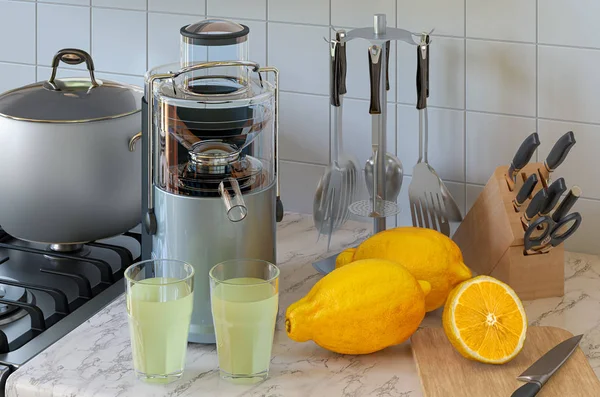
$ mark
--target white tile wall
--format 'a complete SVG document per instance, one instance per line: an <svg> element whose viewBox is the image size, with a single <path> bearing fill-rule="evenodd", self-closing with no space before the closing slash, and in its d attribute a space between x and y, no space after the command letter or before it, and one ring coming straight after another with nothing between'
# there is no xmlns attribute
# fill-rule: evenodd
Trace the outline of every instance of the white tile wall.
<svg viewBox="0 0 600 397"><path fill-rule="evenodd" d="M283 200L287 210L311 212L314 189L328 161L331 120L328 95L329 86L328 49L322 37L330 37L330 26L348 29L371 25L373 12L387 13L388 25L420 32L435 29L431 50L429 111L430 127L429 160L449 186L462 209L469 209L496 166L508 163L523 138L538 130L542 141L537 158L542 160L558 136L572 129L578 142L556 174L566 177L568 185L580 185L585 193L577 206L584 216L582 228L569 243L569 248L600 253L594 231L600 227L600 186L598 180L600 137L600 77L600 24L596 23L600 5L597 0L508 0L502 1L480 0L158 0L0 0L0 92L48 77L52 55L63 46L79 47L91 51L99 78L142 84L144 71L161 63L176 62L179 56L179 27L207 16L233 18L251 27L250 58L281 69L281 140ZM405 210L398 216L398 224L410 224L406 193L417 154L417 112L415 108L415 49L403 43L393 45L390 66L391 89L388 94L388 151L398 153L406 175L398 201ZM367 41L355 40L348 47L348 89L344 109L344 138L346 150L355 154L363 164L370 154L371 121L368 112ZM59 76L87 74L80 67L61 67Z"/></svg>

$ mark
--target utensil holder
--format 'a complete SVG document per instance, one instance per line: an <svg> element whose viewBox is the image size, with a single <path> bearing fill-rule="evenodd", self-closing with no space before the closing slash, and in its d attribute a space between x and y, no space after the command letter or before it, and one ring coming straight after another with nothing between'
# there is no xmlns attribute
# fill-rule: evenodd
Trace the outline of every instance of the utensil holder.
<svg viewBox="0 0 600 397"><path fill-rule="evenodd" d="M509 284L523 301L547 297L559 297L564 295L564 247L561 243L547 254L524 255L524 233L520 218L528 203L523 204L521 212L515 212L512 201L524 179L520 180L513 191L509 190L505 177L509 166L501 166L496 169L483 190L455 233L453 239L458 245L463 253L464 261L475 273L489 275ZM526 166L520 173L521 178L525 178L534 173L538 173L538 179L545 181L549 175L545 171L542 163L533 163ZM534 192L542 188L542 184L538 183Z"/></svg>

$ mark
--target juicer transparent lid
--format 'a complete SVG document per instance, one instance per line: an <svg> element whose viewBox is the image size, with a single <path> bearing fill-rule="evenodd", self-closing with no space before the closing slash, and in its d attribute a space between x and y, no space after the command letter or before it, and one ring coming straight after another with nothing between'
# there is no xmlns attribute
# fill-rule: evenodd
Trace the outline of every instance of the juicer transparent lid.
<svg viewBox="0 0 600 397"><path fill-rule="evenodd" d="M231 45L248 41L249 28L245 25L228 20L214 19L208 19L182 27L180 30L181 35L185 37L188 42L192 42L194 45L213 46Z"/></svg>

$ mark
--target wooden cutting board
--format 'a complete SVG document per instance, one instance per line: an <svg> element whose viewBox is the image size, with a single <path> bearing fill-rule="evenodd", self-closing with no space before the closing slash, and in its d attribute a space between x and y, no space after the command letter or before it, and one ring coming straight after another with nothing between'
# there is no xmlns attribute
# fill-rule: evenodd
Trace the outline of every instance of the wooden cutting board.
<svg viewBox="0 0 600 397"><path fill-rule="evenodd" d="M413 352L421 382L424 397L463 397L467 396L508 397L523 384L515 378L555 345L573 336L569 331L553 327L529 327L524 347L518 356L508 363L501 365L489 365L465 359L454 349L447 339L442 328L423 328L416 332L411 339ZM551 378L537 396L542 397L600 397L600 382L588 362L580 347Z"/></svg>

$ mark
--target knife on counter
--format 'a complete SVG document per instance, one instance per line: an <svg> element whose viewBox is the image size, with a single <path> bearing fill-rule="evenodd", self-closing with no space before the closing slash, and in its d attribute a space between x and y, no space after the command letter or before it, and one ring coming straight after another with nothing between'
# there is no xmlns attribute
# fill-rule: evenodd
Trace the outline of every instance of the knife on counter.
<svg viewBox="0 0 600 397"><path fill-rule="evenodd" d="M552 215L553 221L558 222L567 215L567 214L571 209L583 192L579 186L573 186L562 201Z"/></svg>
<svg viewBox="0 0 600 397"><path fill-rule="evenodd" d="M540 211L547 199L547 194L545 189L540 189L532 199L529 204L524 213L521 217L521 222L525 232L526 231L533 219L538 215Z"/></svg>
<svg viewBox="0 0 600 397"><path fill-rule="evenodd" d="M578 347L583 335L578 335L564 341L559 344L546 353L516 378L521 381L528 382L513 393L510 397L533 397L537 395L541 389L555 372L562 366Z"/></svg>
<svg viewBox="0 0 600 397"><path fill-rule="evenodd" d="M540 143L538 132L534 132L525 139L517 151L510 165L506 176L506 180L510 191L513 191L515 186L517 176L521 169L527 165Z"/></svg>
<svg viewBox="0 0 600 397"><path fill-rule="evenodd" d="M547 198L539 212L538 216L545 216L549 215L556 206L562 195L567 191L567 187L564 178L561 177L552 183L546 190Z"/></svg>
<svg viewBox="0 0 600 397"><path fill-rule="evenodd" d="M563 163L569 152L576 143L575 137L573 132L569 131L557 140L544 162L544 167L546 172L548 176L547 178L549 182L551 173L559 166Z"/></svg>
<svg viewBox="0 0 600 397"><path fill-rule="evenodd" d="M527 179L513 200L513 206L516 212L520 212L520 208L523 204L529 197L533 191L538 182L537 174L531 174Z"/></svg>

